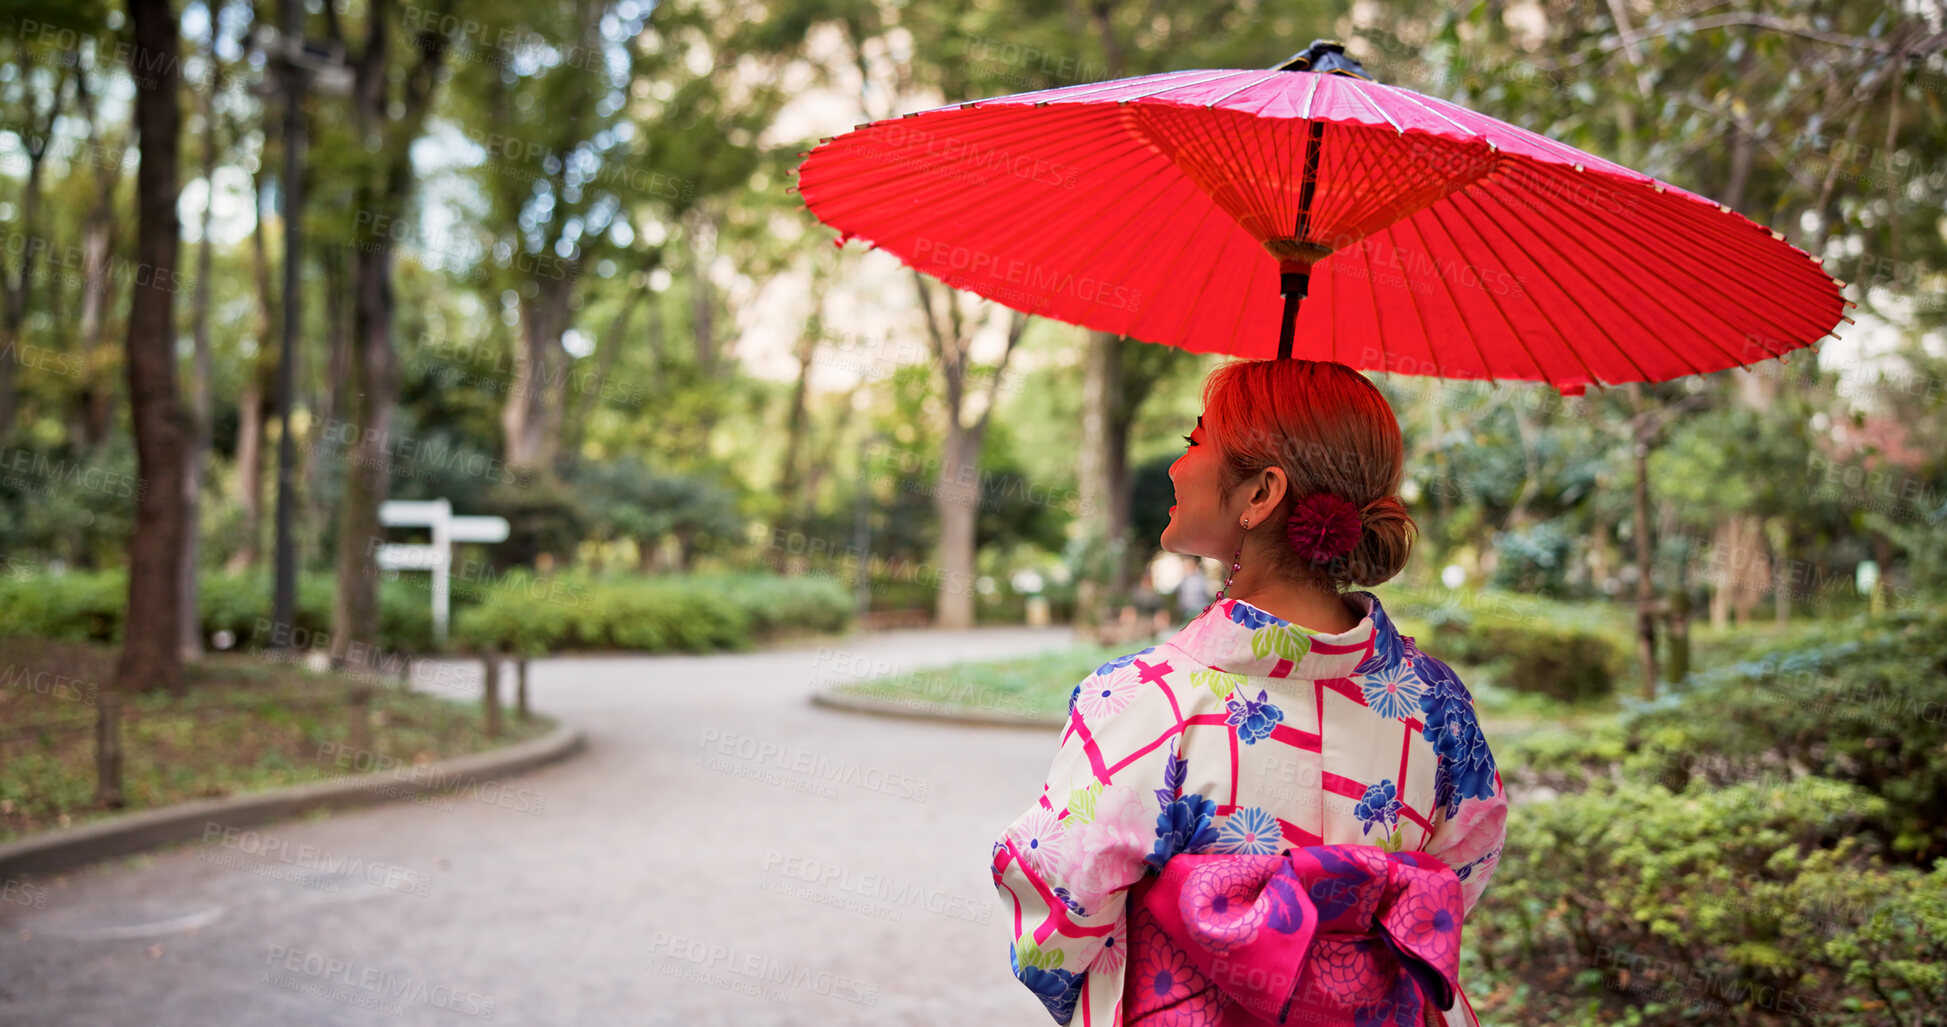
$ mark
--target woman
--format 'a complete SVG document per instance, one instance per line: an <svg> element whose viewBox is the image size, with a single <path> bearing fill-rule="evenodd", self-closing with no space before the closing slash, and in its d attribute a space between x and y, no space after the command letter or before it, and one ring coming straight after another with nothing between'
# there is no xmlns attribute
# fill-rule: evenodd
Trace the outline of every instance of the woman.
<svg viewBox="0 0 1947 1027"><path fill-rule="evenodd" d="M1230 574L1214 602L1167 642L1106 663L1076 687L1062 740L1040 797L994 844L993 863L1016 974L1060 1021L1096 1026L1286 1023L1478 1023L1452 985L1460 921L1488 885L1505 833L1506 798L1467 691L1450 668L1397 633L1370 587L1396 576L1409 556L1414 525L1395 492L1403 472L1398 419L1372 382L1342 363L1286 360L1227 363L1205 380L1203 414L1170 472L1177 500L1160 541L1168 552L1224 559ZM1407 935L1438 942L1423 960ZM1393 930L1410 908L1421 920Z"/></svg>

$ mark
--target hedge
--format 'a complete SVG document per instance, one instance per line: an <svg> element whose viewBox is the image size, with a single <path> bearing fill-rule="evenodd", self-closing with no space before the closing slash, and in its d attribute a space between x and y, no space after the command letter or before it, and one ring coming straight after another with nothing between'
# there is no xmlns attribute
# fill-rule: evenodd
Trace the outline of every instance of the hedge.
<svg viewBox="0 0 1947 1027"><path fill-rule="evenodd" d="M127 603L127 576L123 570L0 577L0 633L65 641L110 643L120 640ZM267 571L241 574L208 573L200 581L198 608L206 646L219 631L227 631L238 645L262 644L275 629L270 621L272 579ZM423 579L380 582L380 644L389 650L423 651L432 647L431 615L427 581ZM308 649L315 638L329 636L335 583L327 575L303 575L299 579L293 631Z"/></svg>
<svg viewBox="0 0 1947 1027"><path fill-rule="evenodd" d="M1608 697L1624 667L1625 653L1606 635L1588 628L1505 614L1493 614L1437 607L1424 618L1433 631L1425 646L1450 661L1489 667L1495 681L1508 688L1572 703Z"/></svg>
<svg viewBox="0 0 1947 1027"><path fill-rule="evenodd" d="M844 587L828 580L743 574L594 579L570 574L541 578L515 571L484 586L455 581L453 630L449 648L465 650L496 649L533 654L564 650L699 651L746 648L759 639L790 631L832 632L846 628L852 615L852 595ZM115 642L121 637L127 598L125 573L109 571L0 577L0 634L74 641ZM271 637L269 574L205 574L198 605L206 642L226 630L239 646L266 646ZM410 576L380 583L380 646L393 651L433 651L428 578ZM299 648L324 648L330 629L334 581L324 574L300 577L293 635Z"/></svg>
<svg viewBox="0 0 1947 1027"><path fill-rule="evenodd" d="M1691 677L1691 685L1590 732L1537 732L1499 754L1514 799L1506 847L1486 898L1468 922L1468 941L1489 992L1480 1004L1495 1021L1561 1024L1855 1024L1947 1024L1947 729L1947 613L1905 613L1829 626L1802 639Z"/></svg>
<svg viewBox="0 0 1947 1027"><path fill-rule="evenodd" d="M560 576L545 580L510 574L477 606L463 611L455 621L454 642L457 647L535 654L574 650L700 651L749 648L757 639L786 631L832 632L848 626L854 609L852 593L830 579L749 574L722 574L643 579Z"/></svg>
<svg viewBox="0 0 1947 1027"><path fill-rule="evenodd" d="M1572 742L1539 738L1529 741L1520 759L1539 782L1561 790L1579 790L1589 775L1610 776L1682 790L1693 781L1719 787L1752 780L1775 780L1810 775L1851 783L1884 800L1883 813L1861 823L1892 854L1921 864L1947 854L1947 612L1908 612L1818 633L1810 639L1694 676L1694 686L1640 710L1616 726Z"/></svg>
<svg viewBox="0 0 1947 1027"><path fill-rule="evenodd" d="M1790 783L1746 783L1718 790L1697 785L1676 794L1658 785L1596 783L1587 793L1515 806L1509 822L1509 843L1487 896L1468 923L1467 937L1500 992L1491 1013L1500 1022L1566 1024L1800 1024L1841 1025L1938 1023L1947 1005L1947 858L1928 870L1874 860L1869 842L1848 833L1865 819L1884 814L1883 801L1847 783L1806 777Z"/></svg>

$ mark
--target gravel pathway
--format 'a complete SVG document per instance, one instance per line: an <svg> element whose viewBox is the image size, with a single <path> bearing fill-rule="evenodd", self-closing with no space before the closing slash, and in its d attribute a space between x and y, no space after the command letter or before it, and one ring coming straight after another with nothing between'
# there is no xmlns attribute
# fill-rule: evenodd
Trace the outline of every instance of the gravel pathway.
<svg viewBox="0 0 1947 1027"><path fill-rule="evenodd" d="M276 824L59 876L0 882L0 1024L107 1027L305 1024L464 1025L734 1025L835 1024L990 1025L1048 1023L1042 1007L1009 975L1001 913L986 867L992 838L1034 798L1057 741L1054 732L868 718L814 707L805 700L820 682L1067 646L1065 629L881 632L751 654L688 657L560 659L533 665L532 704L587 731L587 753L507 782L476 781L461 794Z"/></svg>

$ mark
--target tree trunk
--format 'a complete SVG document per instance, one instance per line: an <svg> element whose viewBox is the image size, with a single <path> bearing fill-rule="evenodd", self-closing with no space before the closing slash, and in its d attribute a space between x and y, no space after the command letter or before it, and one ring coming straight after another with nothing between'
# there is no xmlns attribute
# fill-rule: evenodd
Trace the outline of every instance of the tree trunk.
<svg viewBox="0 0 1947 1027"><path fill-rule="evenodd" d="M21 237L19 265L0 277L0 349L0 446L10 441L16 419L17 392L16 373L25 356L20 352L22 330L36 281L42 278L40 270L48 247L39 219L43 167L56 116L60 111L68 75L57 71L57 82L45 113L32 106L34 92L30 90L29 122L21 139L27 150L28 172L20 194L20 213L16 228ZM15 46L15 60L24 80L34 70L24 47Z"/></svg>
<svg viewBox="0 0 1947 1027"><path fill-rule="evenodd" d="M571 416L564 413L562 451L570 462L577 459L586 433L588 420L601 404L603 396L615 388L612 378L618 355L627 333L627 327L635 309L649 293L643 289L631 289L597 345L593 379L580 381L575 392Z"/></svg>
<svg viewBox="0 0 1947 1027"><path fill-rule="evenodd" d="M195 287L192 312L193 359L182 489L183 513L183 555L179 574L181 614L180 643L184 660L199 659L204 653L199 606L200 528L200 495L210 442L212 410L209 308L212 247L211 236L217 144L214 97L221 88L221 71L216 42L216 27L211 25L211 40L206 57L210 82L203 95L200 113L203 124L203 157L200 171L205 187L205 201L201 216Z"/></svg>
<svg viewBox="0 0 1947 1027"><path fill-rule="evenodd" d="M352 353L354 389L349 401L357 441L346 473L337 543L336 584L330 656L333 668L346 668L353 646L376 647L378 631L377 573L372 553L381 533L378 511L389 490L392 413L397 393L397 366L392 334L395 303L392 279L392 248L382 234L375 233L355 248L352 264L353 312ZM392 0L375 0L368 6L368 39L355 65L352 102L354 130L364 137L379 137L384 158L378 175L360 180L354 197L361 210L390 218L404 217L413 182L410 149L423 130L445 52L445 37L437 33L419 33L419 60L403 79L403 100L389 98L390 68L388 39Z"/></svg>
<svg viewBox="0 0 1947 1027"><path fill-rule="evenodd" d="M1078 471L1079 499L1084 518L1084 534L1104 549L1118 566L1126 528L1126 505L1115 502L1115 497L1126 490L1126 438L1121 448L1114 444L1116 413L1123 405L1122 348L1120 338L1112 333L1091 331L1084 355L1080 465ZM1079 623L1096 624L1113 613L1090 603L1090 609L1076 611ZM1114 607L1120 595L1110 586L1090 593L1105 606ZM1119 447L1125 454L1118 460Z"/></svg>
<svg viewBox="0 0 1947 1027"><path fill-rule="evenodd" d="M943 445L943 458L934 501L940 529L938 568L940 573L936 623L941 628L956 629L973 627L975 620L975 566L977 517L982 494L977 466L985 422L976 427L962 426L956 418L949 423Z"/></svg>
<svg viewBox="0 0 1947 1027"><path fill-rule="evenodd" d="M692 310L695 355L698 371L706 379L714 374L716 363L716 342L714 334L714 292L709 276L715 254L716 230L715 220L700 212L692 219L689 233L693 267Z"/></svg>
<svg viewBox="0 0 1947 1027"><path fill-rule="evenodd" d="M96 450L107 438L113 418L114 388L103 376L102 355L108 346L108 312L114 309L114 279L108 272L113 253L115 218L114 194L121 177L121 163L99 160L93 175L94 195L82 225L82 267L83 283L78 326L82 386L77 399L77 434L87 449ZM84 113L90 146L105 146L99 127L95 99L85 72L76 73L76 94Z"/></svg>
<svg viewBox="0 0 1947 1027"><path fill-rule="evenodd" d="M1655 700L1657 692L1656 618L1653 580L1653 546L1651 536L1648 472L1651 426L1646 413L1642 388L1639 383L1630 383L1628 387L1635 415L1632 436L1632 450L1635 475L1633 525L1637 571L1637 634L1643 675L1642 696L1648 700Z"/></svg>
<svg viewBox="0 0 1947 1027"><path fill-rule="evenodd" d="M502 416L506 465L551 472L559 449L568 356L560 342L569 322L570 301L576 284L572 275L558 279L540 278L529 279L536 290L535 297L521 299L521 349Z"/></svg>
<svg viewBox="0 0 1947 1027"><path fill-rule="evenodd" d="M337 580L330 656L335 669L346 667L352 645L373 646L378 634L377 574L372 561L373 544L382 536L377 510L388 494L390 469L390 426L397 386L391 327L394 300L389 247L359 247L353 258L354 313L351 418L356 437L346 466L337 545Z"/></svg>
<svg viewBox="0 0 1947 1027"><path fill-rule="evenodd" d="M808 383L821 331L819 317L814 313L798 346L798 373L794 384L785 427L785 446L777 493L783 507L782 513L786 524L795 527L802 523L812 504L804 486L803 458L808 430Z"/></svg>
<svg viewBox="0 0 1947 1027"><path fill-rule="evenodd" d="M182 555L182 446L174 351L173 293L157 284L173 281L179 246L177 154L180 111L178 102L177 24L166 0L130 0L137 90L133 114L141 142L137 182L137 263L155 270L150 285L133 285L125 358L138 465L136 521L129 545L129 582L123 644L110 690L116 694L101 706L97 799L110 807L122 806L118 738L119 697L143 686L181 694L184 686L178 642L179 620L178 572Z"/></svg>
<svg viewBox="0 0 1947 1027"><path fill-rule="evenodd" d="M77 399L79 428L78 435L86 449L95 450L106 440L113 418L114 389L102 374L102 355L108 345L108 311L114 307L114 278L107 273L113 250L114 213L112 209L113 181L102 183L98 180L99 190L82 227L82 272L84 284L78 328L81 349L82 389Z"/></svg>
<svg viewBox="0 0 1947 1027"><path fill-rule="evenodd" d="M1762 526L1771 556L1775 622L1781 625L1788 623L1792 609L1792 579L1790 526L1784 517L1764 518Z"/></svg>
<svg viewBox="0 0 1947 1027"><path fill-rule="evenodd" d="M320 375L308 376L312 387L307 394L307 408L317 412L306 446L299 453L305 470L301 480L312 483L304 492L301 527L295 531L299 567L312 563L329 516L324 491L316 486L320 464L329 459L343 459L344 455L330 451L331 440L345 437L340 424L345 412L345 399L356 391L352 369L353 348L347 303L336 301L324 304L325 333L327 350L322 386L317 385ZM352 296L351 273L345 247L324 246L314 253L321 270L324 295L334 298ZM301 360L294 371L302 371L305 365Z"/></svg>
<svg viewBox="0 0 1947 1027"><path fill-rule="evenodd" d="M233 573L251 569L261 557L261 536L265 430L268 409L265 389L261 379L261 365L255 365L247 376L239 400L239 420L237 432L235 497L242 511L243 519L238 548L226 566Z"/></svg>
<svg viewBox="0 0 1947 1027"><path fill-rule="evenodd" d="M1722 631L1729 626L1729 602L1730 590L1727 576L1721 564L1722 555L1726 552L1731 528L1729 520L1720 520L1714 528L1712 542L1713 566L1707 576L1710 593L1708 613L1713 630Z"/></svg>
<svg viewBox="0 0 1947 1027"><path fill-rule="evenodd" d="M956 303L956 295L949 289L943 299L944 311L936 311L931 287L926 277L915 270L913 280L934 356L942 371L947 426L943 446L943 460L933 503L941 525L936 565L940 575L936 605L936 624L948 628L970 628L974 621L974 577L977 517L982 492L977 464L985 431L996 405L996 395L1012 355L1027 326L1027 315L1015 311L1009 317L1005 348L985 391L984 402L970 425L964 415L972 330Z"/></svg>
<svg viewBox="0 0 1947 1027"><path fill-rule="evenodd" d="M252 568L261 560L264 457L269 406L272 341L279 321L277 301L272 289L266 238L265 171L261 165L252 182L256 216L252 234L253 275L258 299L257 352L245 380L239 402L236 495L244 519L241 544L227 568L234 572ZM271 145L266 131L265 146Z"/></svg>

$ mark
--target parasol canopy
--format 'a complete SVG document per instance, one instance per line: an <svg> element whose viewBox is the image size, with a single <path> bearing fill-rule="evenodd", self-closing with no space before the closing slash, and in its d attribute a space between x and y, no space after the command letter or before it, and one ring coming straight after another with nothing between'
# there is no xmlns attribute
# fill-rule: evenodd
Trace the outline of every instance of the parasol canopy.
<svg viewBox="0 0 1947 1027"><path fill-rule="evenodd" d="M946 283L1032 314L1191 351L1333 360L1366 370L1466 379L1546 382L1571 395L1593 384L1662 381L1750 364L1814 345L1845 319L1841 285L1810 256L1727 206L1521 128L1414 91L1370 82L1337 44L1319 42L1277 69L1180 71L960 103L871 123L822 143L801 163L798 186L809 209L847 240L857 237Z"/></svg>

